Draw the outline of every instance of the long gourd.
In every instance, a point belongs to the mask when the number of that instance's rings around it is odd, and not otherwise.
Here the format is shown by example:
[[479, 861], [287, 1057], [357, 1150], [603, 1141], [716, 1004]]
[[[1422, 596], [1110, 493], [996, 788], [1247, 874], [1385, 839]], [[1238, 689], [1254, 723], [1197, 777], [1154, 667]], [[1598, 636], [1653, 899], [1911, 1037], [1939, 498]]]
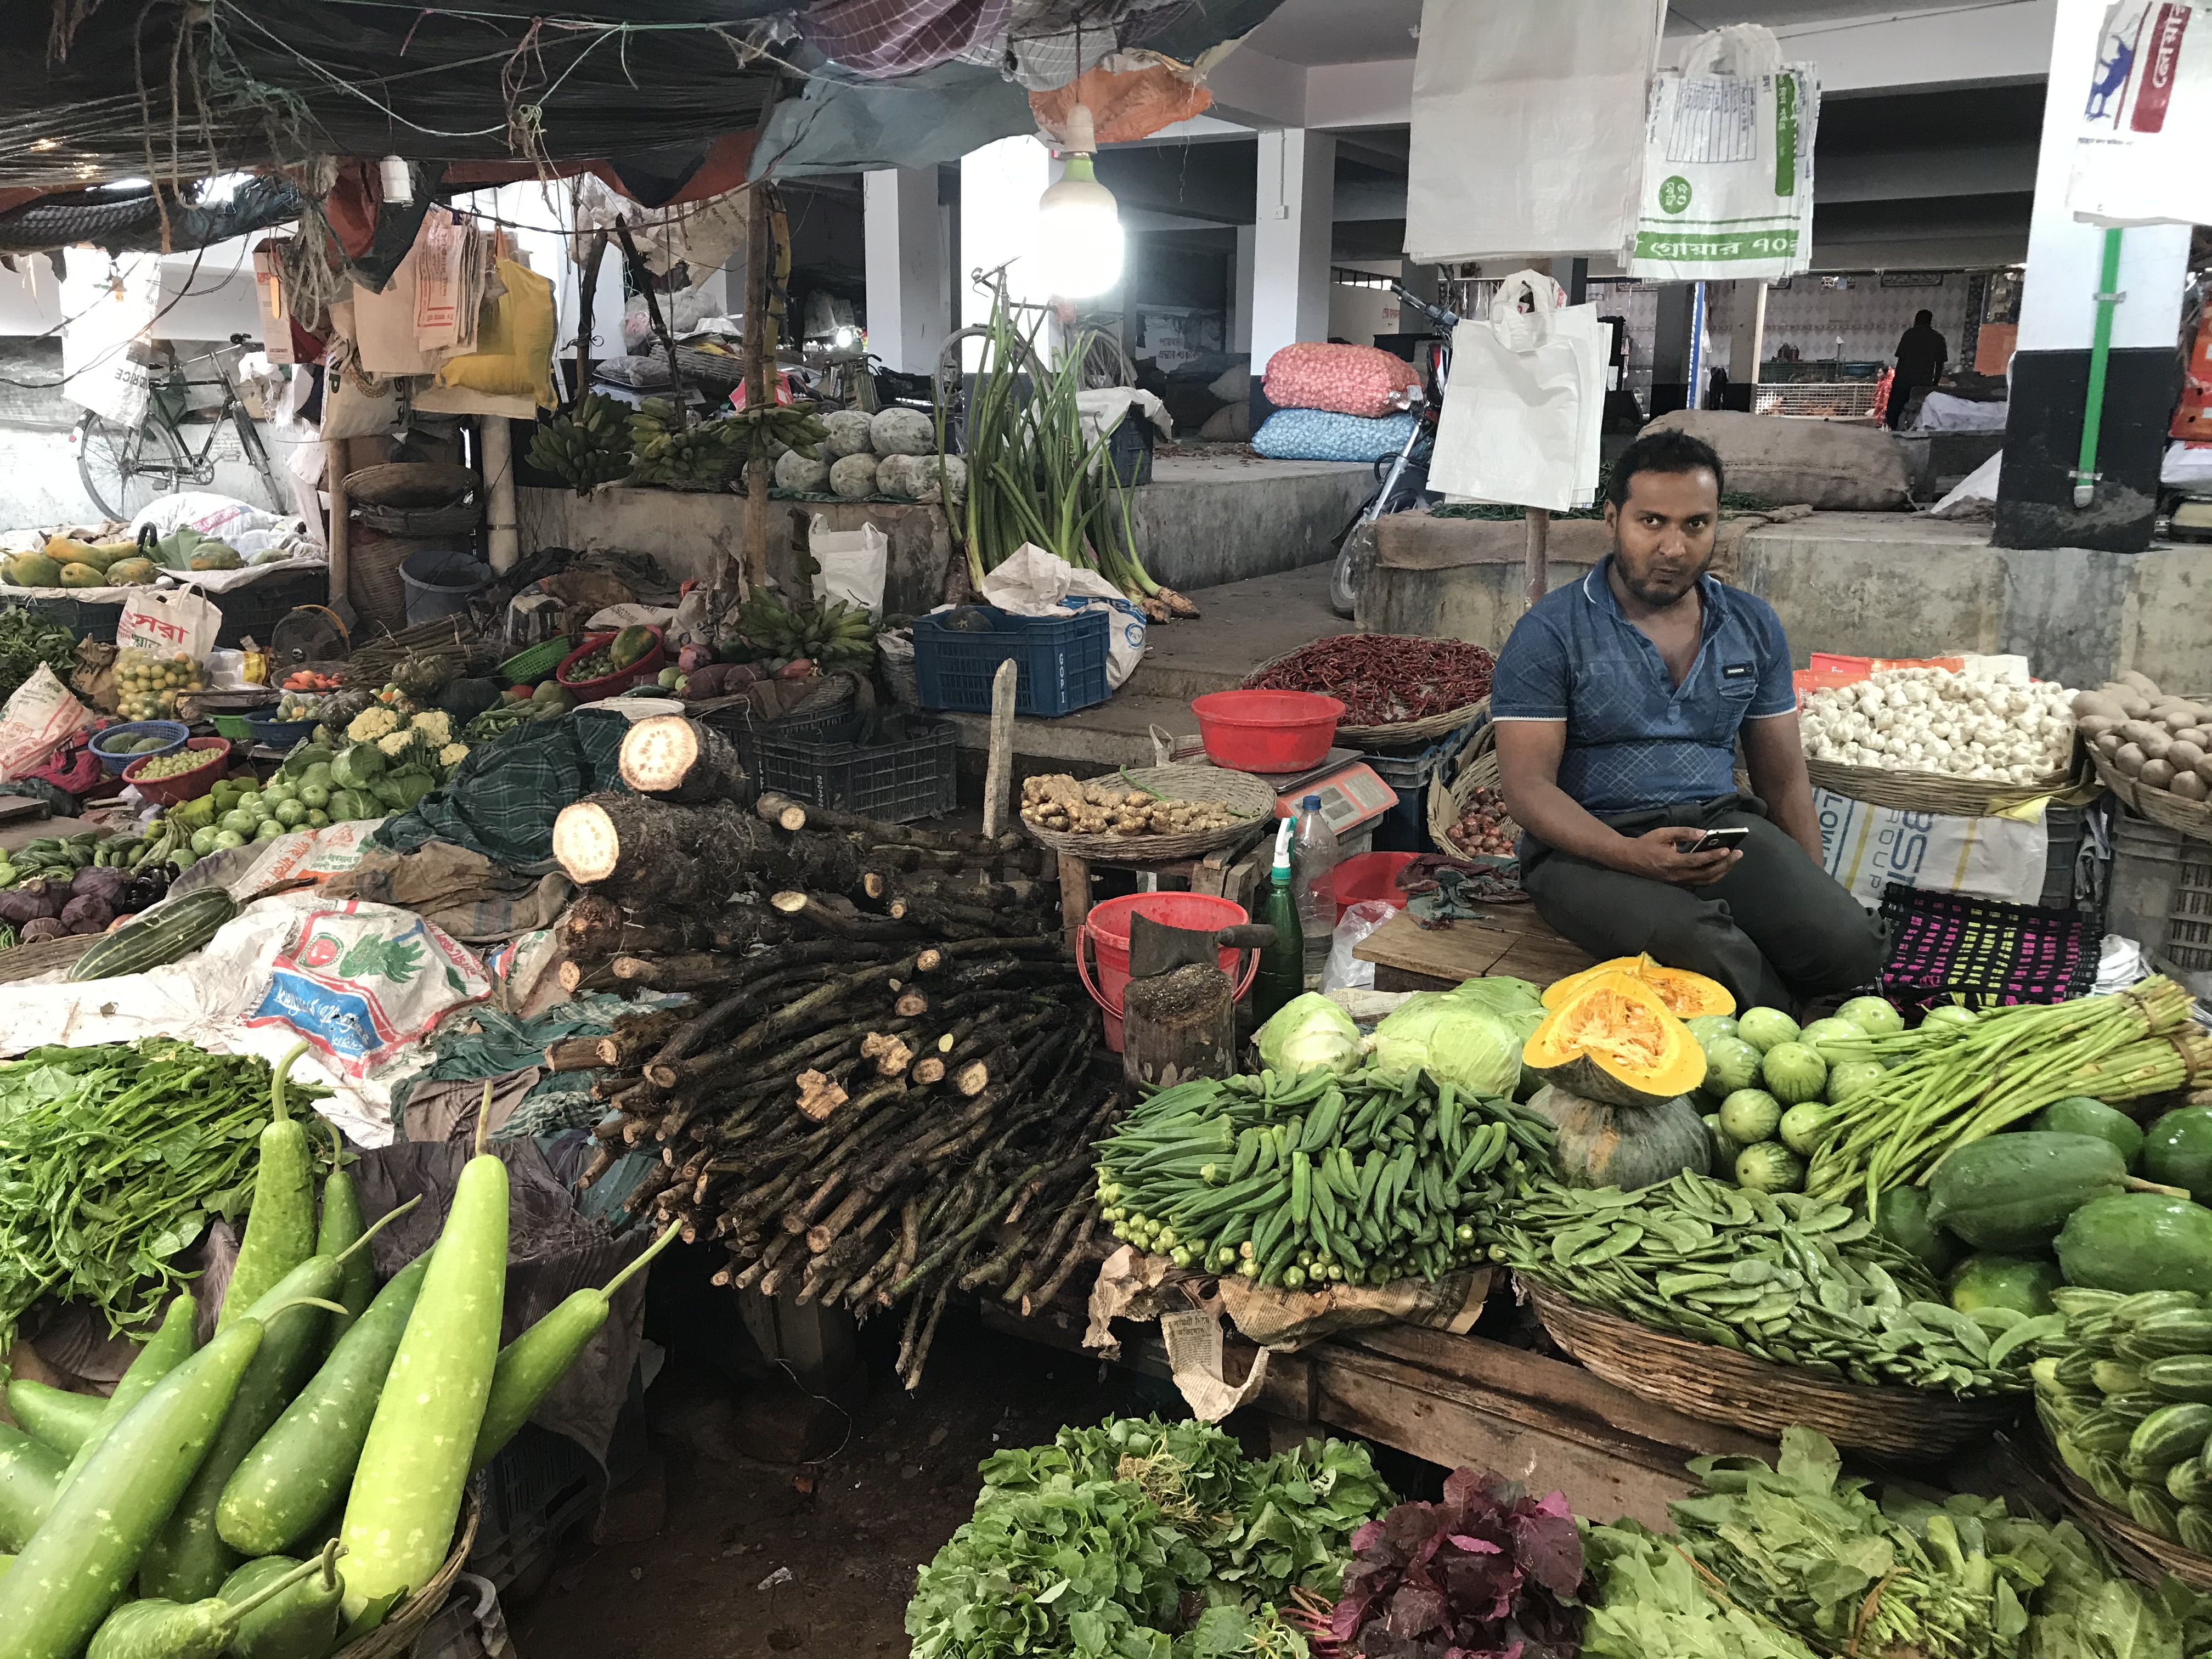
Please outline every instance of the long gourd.
[[186, 1604], [157, 1597], [134, 1601], [116, 1607], [103, 1620], [88, 1648], [86, 1659], [219, 1659], [246, 1618], [324, 1567], [323, 1562], [302, 1563], [236, 1602], [212, 1595]]
[[492, 1088], [488, 1082], [479, 1116], [478, 1152], [464, 1167], [423, 1284], [376, 1407], [348, 1503], [343, 1528], [345, 1607], [349, 1618], [385, 1596], [421, 1587], [438, 1571], [450, 1546], [498, 1354], [507, 1250], [509, 1185], [505, 1164], [483, 1151]]
[[59, 1492], [66, 1466], [60, 1454], [16, 1429], [0, 1424], [0, 1549], [15, 1550], [32, 1536]]
[[216, 1526], [223, 1540], [246, 1555], [273, 1555], [298, 1545], [347, 1493], [386, 1379], [427, 1273], [431, 1255], [426, 1252], [392, 1278], [318, 1370], [231, 1474], [217, 1506]]
[[240, 1620], [228, 1648], [235, 1659], [319, 1659], [330, 1650], [337, 1637], [343, 1585], [335, 1568], [340, 1546], [333, 1539], [311, 1564], [318, 1570], [313, 1575], [295, 1579], [290, 1569], [296, 1564], [279, 1555], [247, 1562], [226, 1582], [219, 1594], [225, 1601], [242, 1602], [278, 1580], [293, 1579], [278, 1594], [259, 1604]]
[[64, 1483], [77, 1473], [118, 1422], [162, 1378], [191, 1353], [196, 1344], [198, 1302], [190, 1293], [180, 1293], [172, 1300], [159, 1327], [140, 1350], [110, 1395], [93, 1431], [74, 1453], [63, 1478]]
[[18, 1378], [7, 1383], [6, 1396], [9, 1413], [27, 1434], [68, 1458], [94, 1432], [107, 1401], [98, 1396], [76, 1394], [32, 1380]]
[[74, 963], [65, 976], [71, 981], [82, 981], [137, 973], [173, 962], [206, 945], [221, 927], [239, 914], [239, 905], [219, 884], [167, 900], [143, 915], [99, 938]]
[[122, 1595], [144, 1552], [185, 1491], [220, 1428], [246, 1367], [263, 1344], [261, 1322], [243, 1316], [164, 1377], [108, 1436], [53, 1506], [0, 1584], [0, 1654], [6, 1659], [74, 1659]]
[[627, 1280], [645, 1269], [681, 1229], [676, 1223], [602, 1287], [578, 1289], [500, 1352], [471, 1464], [471, 1474], [485, 1466], [512, 1439], [609, 1318], [612, 1297]]
[[303, 1041], [290, 1048], [272, 1069], [270, 1091], [272, 1121], [261, 1134], [252, 1206], [218, 1321], [218, 1330], [248, 1310], [314, 1251], [316, 1231], [312, 1176], [305, 1125], [291, 1118], [286, 1108], [285, 1091], [289, 1070], [310, 1045]]
[[368, 1306], [377, 1292], [374, 1263], [367, 1252], [352, 1252], [349, 1248], [362, 1237], [366, 1228], [356, 1182], [343, 1165], [344, 1145], [337, 1128], [325, 1121], [333, 1145], [335, 1163], [323, 1186], [316, 1253], [341, 1258], [345, 1264], [336, 1300], [348, 1311], [331, 1319], [326, 1336], [326, 1351], [332, 1350]]

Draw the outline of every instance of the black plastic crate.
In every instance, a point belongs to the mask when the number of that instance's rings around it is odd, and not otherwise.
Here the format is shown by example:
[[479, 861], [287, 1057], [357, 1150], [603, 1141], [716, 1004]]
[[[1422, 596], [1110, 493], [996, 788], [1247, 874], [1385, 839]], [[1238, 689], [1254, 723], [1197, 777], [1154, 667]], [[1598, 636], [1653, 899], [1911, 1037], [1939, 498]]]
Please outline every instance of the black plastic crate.
[[249, 635], [265, 647], [277, 623], [299, 606], [328, 605], [328, 567], [318, 564], [283, 572], [242, 586], [209, 595], [222, 617], [217, 644], [221, 647], [236, 648]]
[[761, 783], [761, 744], [770, 734], [787, 740], [820, 742], [853, 717], [848, 705], [837, 707], [818, 714], [801, 714], [775, 720], [763, 719], [749, 703], [740, 702], [702, 716], [703, 723], [731, 741], [748, 776], [759, 787], [770, 787]]
[[925, 722], [896, 716], [846, 715], [825, 731], [796, 735], [780, 726], [763, 734], [760, 741], [759, 787], [816, 805], [895, 823], [945, 815], [957, 807], [957, 731], [951, 722]]

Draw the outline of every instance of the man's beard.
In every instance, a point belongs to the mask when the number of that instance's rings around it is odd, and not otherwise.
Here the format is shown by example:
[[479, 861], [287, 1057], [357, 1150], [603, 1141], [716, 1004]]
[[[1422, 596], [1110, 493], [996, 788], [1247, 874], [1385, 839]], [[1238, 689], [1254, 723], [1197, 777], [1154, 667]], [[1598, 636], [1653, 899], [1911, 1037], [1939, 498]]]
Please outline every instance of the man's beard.
[[1620, 556], [1616, 548], [1616, 568], [1620, 569], [1623, 587], [1641, 604], [1661, 608], [1678, 601], [1693, 589], [1711, 562], [1710, 556], [1694, 570], [1686, 572], [1681, 587], [1671, 590], [1661, 589], [1639, 581]]

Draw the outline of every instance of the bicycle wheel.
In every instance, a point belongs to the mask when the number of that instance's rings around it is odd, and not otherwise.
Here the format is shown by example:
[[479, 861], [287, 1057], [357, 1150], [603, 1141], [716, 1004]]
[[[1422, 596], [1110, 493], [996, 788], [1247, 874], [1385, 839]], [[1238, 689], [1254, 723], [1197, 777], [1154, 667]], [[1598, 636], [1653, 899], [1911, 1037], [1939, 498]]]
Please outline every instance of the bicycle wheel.
[[81, 478], [90, 498], [109, 518], [128, 521], [159, 495], [174, 492], [189, 470], [173, 433], [151, 422], [128, 428], [88, 412], [72, 433]]
[[231, 418], [238, 434], [245, 458], [258, 476], [267, 496], [267, 506], [271, 511], [282, 514], [288, 510], [285, 496], [280, 493], [278, 480], [255, 421], [242, 404], [235, 404], [231, 410]]

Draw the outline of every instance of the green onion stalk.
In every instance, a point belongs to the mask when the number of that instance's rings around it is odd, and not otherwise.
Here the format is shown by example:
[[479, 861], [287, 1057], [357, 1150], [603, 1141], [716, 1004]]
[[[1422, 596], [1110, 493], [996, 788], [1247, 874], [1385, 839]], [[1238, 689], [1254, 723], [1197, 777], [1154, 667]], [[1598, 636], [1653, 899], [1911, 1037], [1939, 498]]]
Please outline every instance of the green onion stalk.
[[1842, 1201], [1863, 1194], [1869, 1203], [1883, 1189], [1923, 1182], [1942, 1158], [1957, 1147], [1999, 1131], [2062, 1098], [2081, 1094], [2112, 1102], [2166, 1092], [2212, 1075], [2212, 1036], [2192, 1024], [2190, 994], [2165, 977], [2153, 977], [2118, 994], [1992, 1010], [1971, 1024], [1925, 1024], [1912, 1032], [1822, 1043], [1830, 1061], [1876, 1060], [1889, 1068], [1878, 1083], [1826, 1111], [1822, 1142], [1810, 1161], [1805, 1189], [1809, 1195]]

